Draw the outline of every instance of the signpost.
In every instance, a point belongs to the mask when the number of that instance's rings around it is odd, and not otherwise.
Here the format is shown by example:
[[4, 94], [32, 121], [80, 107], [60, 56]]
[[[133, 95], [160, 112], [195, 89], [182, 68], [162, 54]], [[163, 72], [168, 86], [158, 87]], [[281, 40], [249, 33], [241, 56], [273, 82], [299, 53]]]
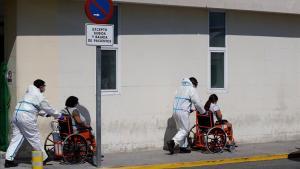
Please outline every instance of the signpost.
[[87, 16], [92, 22], [97, 24], [86, 24], [85, 30], [86, 34], [86, 44], [92, 46], [96, 46], [96, 141], [97, 145], [96, 156], [96, 166], [99, 167], [101, 166], [101, 108], [101, 46], [110, 46], [114, 44], [114, 29], [113, 25], [102, 25], [107, 23], [111, 19], [113, 12], [113, 5], [112, 0], [86, 0], [85, 7], [85, 11]]

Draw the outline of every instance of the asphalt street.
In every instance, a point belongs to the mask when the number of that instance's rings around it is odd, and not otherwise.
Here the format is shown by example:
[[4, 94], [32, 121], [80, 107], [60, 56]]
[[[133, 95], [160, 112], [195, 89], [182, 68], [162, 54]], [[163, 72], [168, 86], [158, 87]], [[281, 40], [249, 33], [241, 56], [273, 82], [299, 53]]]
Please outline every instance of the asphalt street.
[[[135, 169], [140, 169], [181, 168], [206, 168], [210, 169], [214, 168], [219, 169], [233, 168], [244, 169], [254, 168], [273, 169], [279, 168], [290, 169], [300, 169], [300, 140], [295, 140], [291, 141], [249, 144], [241, 144], [232, 152], [225, 151], [222, 153], [214, 153], [216, 154], [198, 151], [192, 151], [192, 153], [186, 154], [179, 154], [169, 155], [168, 151], [161, 150], [157, 150], [134, 152], [112, 153], [104, 154], [104, 158], [102, 162], [101, 168]], [[76, 164], [74, 165], [66, 164], [61, 161], [51, 161], [43, 169], [56, 169], [60, 168], [69, 169], [93, 169], [98, 168], [88, 163]], [[19, 163], [19, 166], [12, 169], [26, 169], [31, 168], [31, 154], [29, 151], [24, 159], [17, 159]], [[4, 153], [2, 152], [0, 163], [0, 169], [4, 167], [4, 161], [3, 157]]]
[[180, 168], [183, 169], [300, 169], [300, 158], [293, 160], [288, 159], [276, 160], [265, 161], [253, 162], [240, 163], [228, 164], [220, 165], [208, 166], [196, 167], [192, 167]]

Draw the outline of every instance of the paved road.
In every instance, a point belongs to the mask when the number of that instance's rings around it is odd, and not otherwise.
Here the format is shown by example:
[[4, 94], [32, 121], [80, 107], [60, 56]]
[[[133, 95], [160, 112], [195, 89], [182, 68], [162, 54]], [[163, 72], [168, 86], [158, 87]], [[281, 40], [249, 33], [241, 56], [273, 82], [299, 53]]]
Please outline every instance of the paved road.
[[[293, 160], [285, 159], [279, 160], [263, 161], [255, 162], [239, 163], [231, 164], [219, 165], [199, 167], [193, 167], [179, 168], [182, 169], [300, 169], [300, 158], [296, 160]], [[45, 166], [44, 165], [44, 169], [55, 169], [59, 168], [72, 169], [77, 169], [81, 168], [90, 169], [96, 169], [96, 167], [94, 167], [86, 163], [87, 164], [75, 165], [65, 165], [56, 163], [52, 163], [52, 164]], [[26, 169], [31, 168], [31, 164], [24, 164], [24, 163], [17, 167], [11, 168], [14, 169]], [[1, 163], [0, 168], [0, 169], [4, 168], [2, 163]]]
[[[205, 167], [189, 167], [188, 169], [300, 169], [300, 158], [296, 160], [293, 160], [286, 159], [278, 160], [265, 161], [253, 162], [241, 163], [229, 164], [221, 165]], [[181, 168], [183, 169], [187, 169], [188, 168]]]
[[[191, 168], [195, 166], [199, 166], [200, 162], [204, 167], [208, 163], [213, 163], [214, 167], [209, 168], [216, 168], [219, 166], [223, 166], [236, 169], [236, 168], [241, 169], [245, 168], [249, 166], [253, 168], [256, 166], [259, 168], [264, 168], [270, 166], [269, 168], [275, 168], [276, 165], [280, 168], [288, 169], [294, 167], [300, 169], [300, 160], [287, 160], [292, 155], [298, 159], [300, 159], [300, 139], [298, 140], [281, 142], [250, 144], [242, 144], [232, 153], [225, 151], [222, 153], [212, 154], [199, 151], [194, 151], [189, 154], [180, 154], [168, 155], [168, 152], [163, 150], [158, 150], [122, 153], [111, 153], [105, 154], [104, 161], [102, 161], [102, 167], [109, 168], [132, 169], [132, 166], [140, 166], [134, 168], [146, 169], [147, 167], [153, 169], [153, 167], [160, 168], [176, 168], [187, 167]], [[53, 162], [43, 168], [45, 169], [55, 169], [59, 168], [74, 169], [95, 169], [97, 168], [88, 163], [73, 165], [66, 165], [59, 162]], [[26, 169], [31, 168], [31, 152], [22, 153], [29, 159], [20, 163], [20, 166], [12, 169]], [[3, 168], [4, 160], [0, 158], [0, 169]], [[276, 160], [274, 161], [261, 161], [263, 160]], [[248, 161], [257, 161], [253, 163]], [[244, 163], [236, 163], [238, 162], [246, 162]]]

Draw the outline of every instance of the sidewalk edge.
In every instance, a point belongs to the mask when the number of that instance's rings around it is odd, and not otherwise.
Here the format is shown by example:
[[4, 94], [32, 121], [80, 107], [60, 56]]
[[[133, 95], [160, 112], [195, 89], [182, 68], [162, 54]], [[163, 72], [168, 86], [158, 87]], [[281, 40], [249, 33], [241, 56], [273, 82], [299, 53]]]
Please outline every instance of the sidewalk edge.
[[272, 155], [260, 155], [247, 157], [229, 158], [213, 160], [194, 161], [192, 162], [183, 162], [167, 163], [163, 164], [145, 165], [128, 166], [112, 167], [106, 167], [100, 169], [168, 169], [177, 168], [192, 167], [209, 166], [226, 164], [239, 163], [247, 162], [262, 161], [284, 159], [288, 158], [288, 154], [274, 154]]

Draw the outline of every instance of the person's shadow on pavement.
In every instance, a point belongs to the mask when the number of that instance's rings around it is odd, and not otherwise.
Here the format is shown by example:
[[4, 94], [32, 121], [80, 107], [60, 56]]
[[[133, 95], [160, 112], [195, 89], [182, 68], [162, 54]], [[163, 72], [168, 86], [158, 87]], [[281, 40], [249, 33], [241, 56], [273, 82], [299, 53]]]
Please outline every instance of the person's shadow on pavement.
[[164, 141], [163, 150], [168, 150], [167, 143], [167, 141], [171, 140], [175, 135], [177, 132], [176, 123], [173, 117], [173, 116], [169, 118], [167, 122], [167, 126], [164, 136]]
[[15, 161], [18, 163], [31, 164], [32, 157], [31, 159], [32, 148], [28, 141], [25, 138], [24, 140], [17, 154], [16, 153]]
[[300, 163], [300, 148], [295, 148], [298, 150], [289, 154], [288, 155], [288, 159], [294, 161], [299, 161]]

